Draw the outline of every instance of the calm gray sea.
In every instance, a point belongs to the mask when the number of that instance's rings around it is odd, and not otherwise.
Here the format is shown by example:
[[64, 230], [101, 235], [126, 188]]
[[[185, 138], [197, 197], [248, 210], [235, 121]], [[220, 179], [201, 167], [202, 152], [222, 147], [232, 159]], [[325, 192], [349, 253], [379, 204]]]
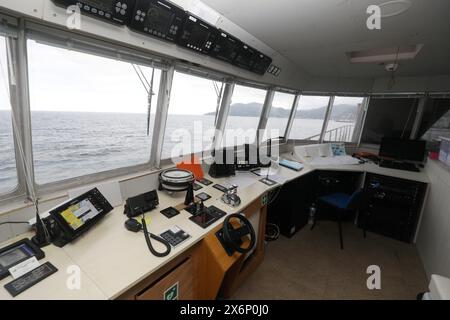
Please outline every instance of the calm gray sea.
[[[152, 133], [147, 137], [146, 130], [146, 115], [140, 114], [53, 112], [35, 112], [32, 115], [33, 153], [35, 166], [35, 174], [37, 183], [42, 184], [80, 176], [97, 172], [145, 163], [149, 161]], [[202, 127], [203, 135], [192, 136], [191, 141], [196, 141], [192, 150], [197, 151], [210, 142], [214, 126], [214, 116], [170, 115], [167, 122], [167, 131], [163, 149], [163, 158], [169, 158], [173, 147], [182, 140], [173, 135], [177, 129], [184, 129], [191, 133], [194, 129], [194, 122]], [[7, 111], [0, 111], [0, 193], [9, 191], [17, 185], [13, 139], [12, 138], [11, 114]], [[321, 132], [322, 120], [296, 120], [293, 125], [292, 134], [295, 138], [308, 137]], [[227, 122], [227, 128], [247, 130], [257, 128], [258, 118], [242, 117], [230, 117]], [[284, 128], [288, 119], [270, 119], [270, 128]], [[330, 128], [343, 124], [331, 123]], [[151, 129], [154, 124], [152, 116]]]

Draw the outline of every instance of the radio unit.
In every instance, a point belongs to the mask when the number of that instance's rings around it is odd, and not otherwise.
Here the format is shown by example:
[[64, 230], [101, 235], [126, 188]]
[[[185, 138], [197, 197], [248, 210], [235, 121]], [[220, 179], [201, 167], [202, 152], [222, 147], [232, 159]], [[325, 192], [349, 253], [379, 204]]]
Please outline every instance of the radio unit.
[[272, 62], [271, 58], [259, 52], [256, 52], [256, 56], [254, 58], [254, 63], [251, 70], [252, 71], [261, 75], [264, 75], [270, 66]]
[[135, 0], [80, 0], [82, 1], [74, 0], [51, 0], [57, 5], [66, 8], [73, 5], [77, 5], [82, 13], [85, 13], [93, 16], [97, 18], [103, 19], [114, 23], [122, 25], [126, 24], [129, 20], [130, 15], [134, 7]]
[[183, 9], [167, 1], [161, 0], [137, 0], [130, 20], [129, 27], [134, 30], [142, 32], [155, 37], [173, 42], [177, 39], [178, 35], [181, 31], [186, 17], [186, 14]]
[[252, 48], [245, 44], [242, 44], [242, 45], [236, 57], [234, 64], [239, 67], [245, 69], [249, 71], [251, 71], [252, 68], [254, 64], [254, 59], [256, 52], [256, 50]]
[[227, 33], [219, 29], [218, 35], [211, 51], [210, 50], [210, 55], [215, 58], [231, 63], [233, 63], [239, 51], [239, 49], [242, 45], [241, 41]]
[[178, 44], [192, 50], [206, 54], [210, 52], [215, 42], [217, 36], [218, 30], [214, 27], [210, 25], [206, 22], [190, 14], [189, 14], [186, 19], [183, 30], [178, 39]]

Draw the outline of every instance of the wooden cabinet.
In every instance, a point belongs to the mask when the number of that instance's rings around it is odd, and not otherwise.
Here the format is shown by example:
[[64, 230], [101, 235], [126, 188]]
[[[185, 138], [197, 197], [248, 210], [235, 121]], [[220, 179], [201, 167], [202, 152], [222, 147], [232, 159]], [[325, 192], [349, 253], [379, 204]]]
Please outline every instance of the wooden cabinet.
[[194, 264], [191, 258], [190, 257], [165, 276], [154, 284], [137, 295], [136, 296], [136, 300], [164, 300], [166, 296], [172, 294], [172, 299], [183, 300], [191, 300], [195, 299], [194, 268]]

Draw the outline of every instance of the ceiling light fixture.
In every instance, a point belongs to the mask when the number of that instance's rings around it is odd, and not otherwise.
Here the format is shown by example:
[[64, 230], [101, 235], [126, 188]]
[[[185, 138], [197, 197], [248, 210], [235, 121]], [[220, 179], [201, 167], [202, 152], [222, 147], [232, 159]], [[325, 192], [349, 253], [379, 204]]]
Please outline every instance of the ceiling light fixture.
[[414, 59], [416, 57], [423, 47], [423, 44], [418, 44], [414, 45], [409, 45], [397, 47], [372, 49], [349, 52], [346, 53], [351, 63], [382, 63], [395, 61], [410, 60]]
[[379, 5], [379, 6], [381, 10], [381, 16], [382, 18], [386, 18], [400, 15], [409, 10], [413, 3], [409, 0], [394, 0], [392, 1], [388, 1]]

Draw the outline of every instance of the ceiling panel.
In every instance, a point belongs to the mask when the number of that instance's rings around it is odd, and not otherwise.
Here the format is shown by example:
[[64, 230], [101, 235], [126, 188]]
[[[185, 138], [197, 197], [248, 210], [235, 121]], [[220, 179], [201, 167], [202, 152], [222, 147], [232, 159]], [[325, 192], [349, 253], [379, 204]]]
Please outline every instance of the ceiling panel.
[[345, 52], [417, 44], [425, 45], [415, 60], [401, 62], [397, 74], [401, 76], [424, 76], [442, 74], [450, 74], [450, 28], [450, 0], [411, 0], [412, 4], [409, 10], [400, 15], [382, 19], [381, 30], [368, 30], [366, 23], [368, 15], [366, 11], [368, 5], [387, 2], [384, 0], [239, 0], [202, 0], [208, 5], [280, 53], [313, 76], [328, 77], [377, 77], [386, 75], [385, 67], [374, 64], [350, 64]]

